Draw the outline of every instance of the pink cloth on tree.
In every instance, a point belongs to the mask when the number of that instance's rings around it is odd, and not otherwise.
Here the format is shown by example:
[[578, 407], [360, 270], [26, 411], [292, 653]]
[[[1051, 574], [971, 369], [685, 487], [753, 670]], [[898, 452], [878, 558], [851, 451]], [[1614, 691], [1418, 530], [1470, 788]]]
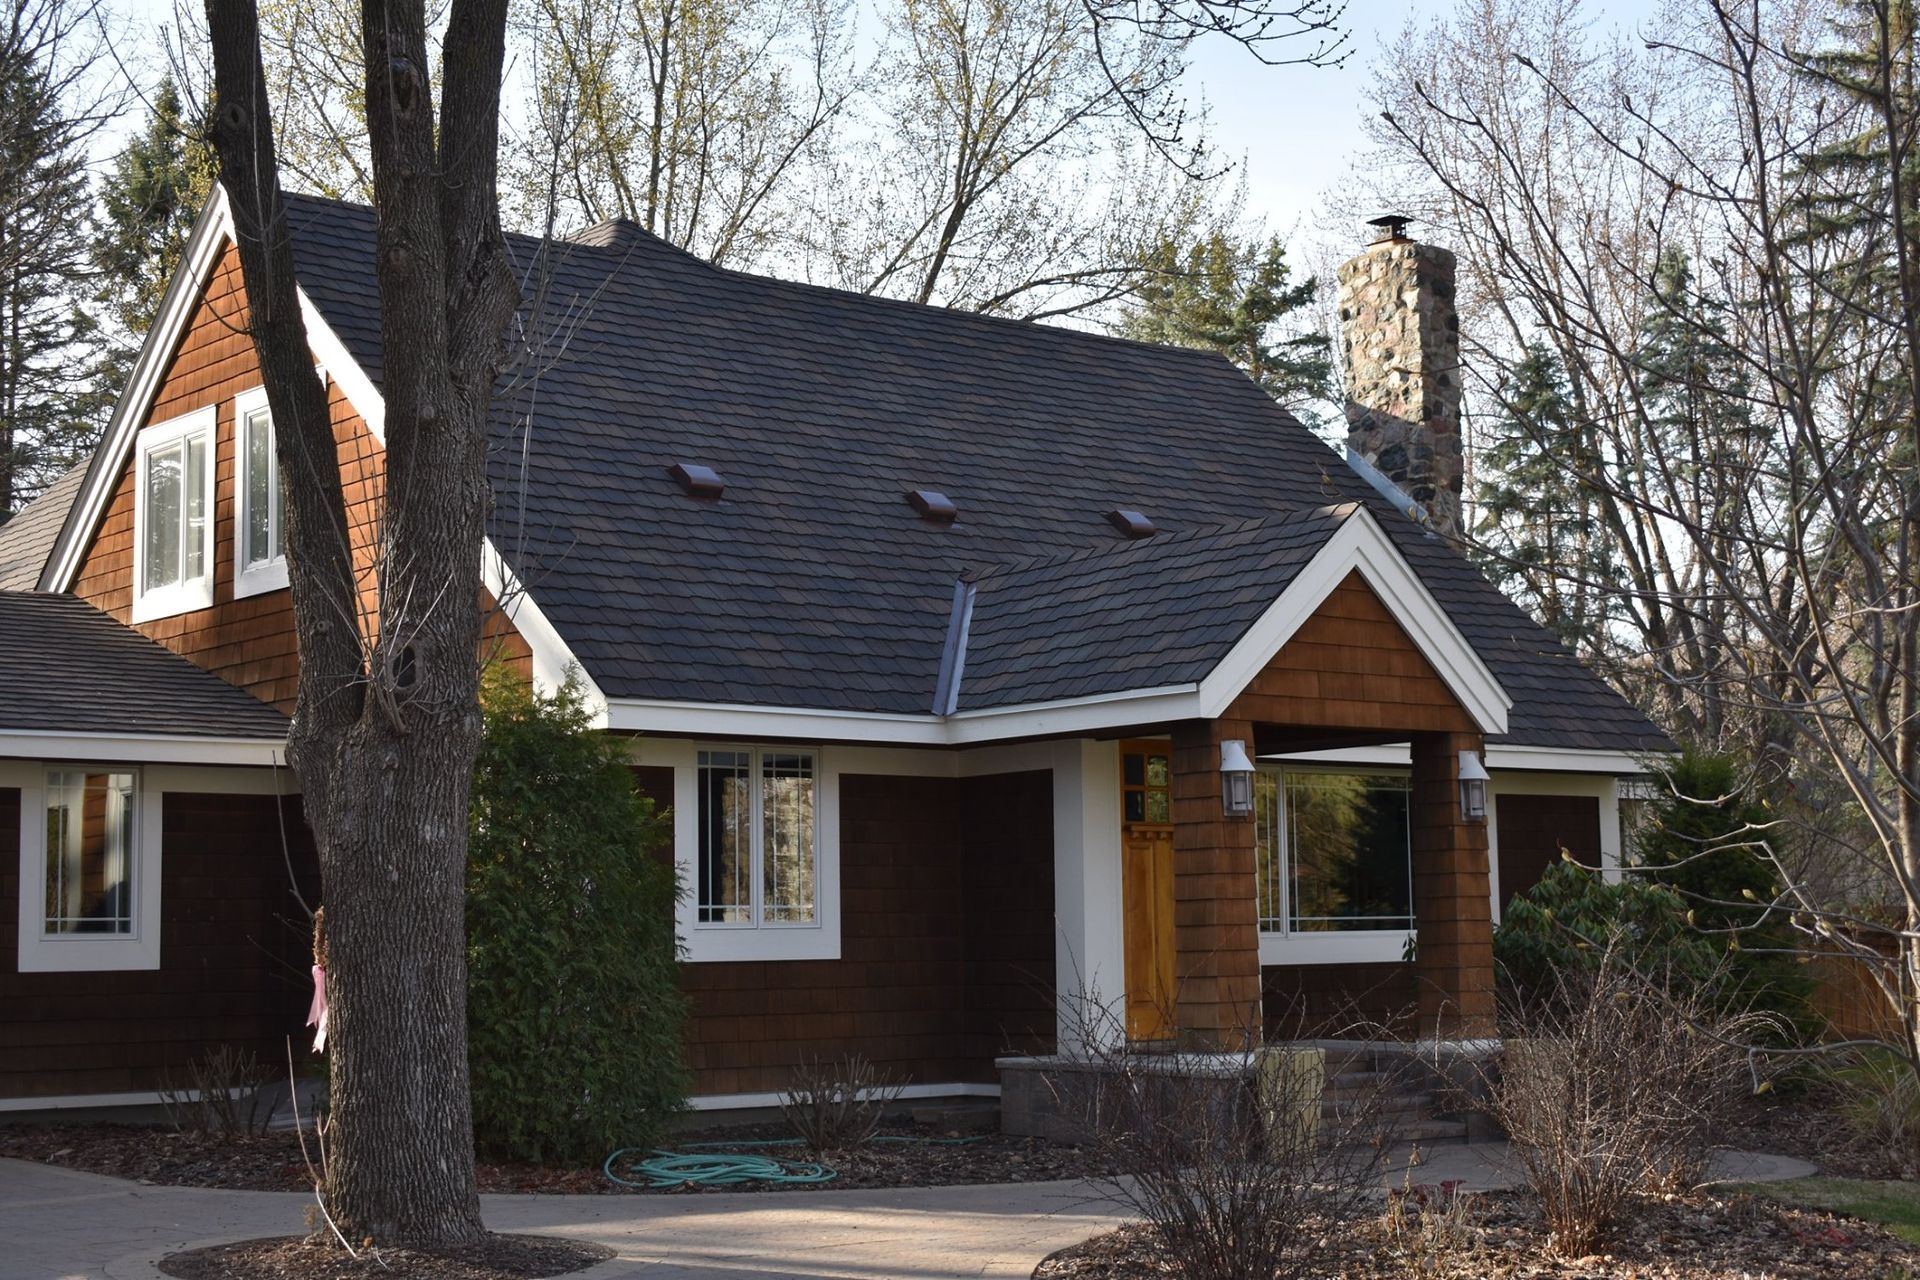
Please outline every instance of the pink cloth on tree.
[[312, 968], [314, 993], [305, 1025], [317, 1028], [313, 1051], [317, 1053], [324, 1049], [327, 1032], [328, 1012], [325, 969], [315, 964]]

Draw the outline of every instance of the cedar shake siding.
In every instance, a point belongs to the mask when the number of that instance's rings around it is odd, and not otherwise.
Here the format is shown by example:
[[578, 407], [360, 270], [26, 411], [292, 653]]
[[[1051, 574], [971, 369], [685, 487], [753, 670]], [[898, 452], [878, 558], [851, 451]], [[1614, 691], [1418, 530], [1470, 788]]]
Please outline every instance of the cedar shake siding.
[[1263, 735], [1278, 726], [1366, 731], [1446, 732], [1477, 733], [1479, 729], [1441, 677], [1360, 575], [1353, 572], [1329, 595], [1223, 714], [1223, 718], [1254, 721]]
[[[286, 1057], [285, 1037], [295, 1036], [296, 1062], [310, 1061], [303, 1023], [311, 993], [309, 924], [289, 884], [289, 860], [308, 903], [318, 901], [317, 861], [295, 797], [167, 792], [162, 801], [161, 966], [158, 970], [18, 973], [10, 960], [17, 950], [18, 911], [0, 911], [0, 1021], [0, 1098], [150, 1091], [183, 1080], [188, 1063], [225, 1044], [251, 1050], [270, 1071]], [[20, 791], [0, 789], [0, 893], [10, 905], [18, 903]]]
[[[683, 983], [693, 1005], [685, 1042], [696, 1094], [772, 1092], [790, 1086], [793, 1066], [859, 1053], [900, 1082], [995, 1081], [993, 1058], [1002, 1053], [1052, 1050], [1054, 937], [1051, 774], [1038, 772], [963, 779], [854, 775], [840, 777], [842, 958], [830, 961], [707, 962], [682, 965]], [[642, 790], [665, 812], [672, 793], [672, 770], [660, 766], [636, 769]]]
[[[293, 709], [298, 667], [290, 593], [284, 589], [238, 598], [234, 596], [236, 433], [233, 397], [262, 385], [259, 367], [247, 330], [247, 312], [237, 252], [230, 244], [222, 255], [166, 373], [145, 426], [167, 422], [211, 405], [216, 411], [213, 606], [137, 624], [138, 630], [225, 680], [288, 712]], [[383, 484], [382, 449], [331, 378], [328, 391], [363, 607], [371, 612], [374, 601], [374, 536]], [[123, 623], [129, 621], [132, 610], [136, 461], [130, 454], [73, 584], [73, 592]], [[498, 611], [489, 610], [489, 649], [530, 673], [529, 650]]]

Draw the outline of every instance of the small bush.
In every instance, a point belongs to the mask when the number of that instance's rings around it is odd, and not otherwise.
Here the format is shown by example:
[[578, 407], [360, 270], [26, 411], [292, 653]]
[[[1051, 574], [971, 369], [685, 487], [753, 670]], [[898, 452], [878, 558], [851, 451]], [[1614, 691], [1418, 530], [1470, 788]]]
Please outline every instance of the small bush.
[[1551, 864], [1535, 887], [1509, 901], [1494, 937], [1494, 953], [1505, 1005], [1523, 1009], [1559, 990], [1565, 973], [1592, 970], [1610, 943], [1614, 962], [1645, 972], [1670, 972], [1703, 982], [1718, 969], [1720, 948], [1686, 924], [1687, 903], [1674, 890], [1628, 875], [1615, 884], [1594, 871], [1566, 861]]
[[1832, 1069], [1829, 1076], [1840, 1097], [1839, 1115], [1855, 1140], [1885, 1150], [1908, 1177], [1920, 1170], [1920, 1079], [1912, 1063], [1885, 1048], [1868, 1048], [1853, 1052], [1845, 1063]]
[[509, 673], [493, 668], [482, 683], [486, 730], [474, 779], [468, 898], [470, 1064], [476, 1144], [492, 1157], [543, 1162], [590, 1162], [619, 1146], [647, 1145], [684, 1103], [687, 1075], [680, 1048], [686, 1001], [678, 988], [674, 869], [664, 856], [669, 830], [636, 789], [625, 740], [589, 729], [579, 690], [571, 683], [552, 698], [538, 695]]
[[1251, 1030], [1230, 1038], [1248, 1049], [1141, 1053], [1129, 1049], [1114, 1013], [1085, 995], [1069, 1006], [1080, 1027], [1068, 1040], [1082, 1048], [1049, 1082], [1065, 1113], [1078, 1117], [1108, 1174], [1097, 1181], [1120, 1211], [1148, 1222], [1164, 1267], [1187, 1280], [1287, 1280], [1321, 1273], [1317, 1266], [1334, 1231], [1372, 1217], [1386, 1151], [1394, 1140], [1394, 1119], [1386, 1104], [1399, 1082], [1383, 1071], [1333, 1106], [1325, 1105], [1325, 1050], [1308, 1044], [1261, 1044]]
[[902, 1087], [857, 1053], [839, 1061], [806, 1063], [795, 1069], [791, 1086], [780, 1094], [779, 1104], [787, 1123], [812, 1152], [841, 1152], [856, 1147], [871, 1137], [884, 1117], [885, 1110], [901, 1095]]
[[1434, 1280], [1457, 1273], [1461, 1258], [1474, 1252], [1475, 1228], [1479, 1215], [1479, 1197], [1462, 1190], [1457, 1180], [1433, 1184], [1413, 1183], [1411, 1166], [1403, 1187], [1390, 1189], [1381, 1227], [1386, 1249], [1413, 1280]]
[[1669, 971], [1650, 976], [1627, 963], [1623, 949], [1609, 942], [1590, 965], [1561, 973], [1550, 996], [1505, 1012], [1505, 1043], [1497, 1077], [1487, 1091], [1489, 1113], [1505, 1131], [1527, 1182], [1542, 1204], [1552, 1252], [1577, 1258], [1592, 1253], [1633, 1197], [1642, 1191], [1687, 1189], [1702, 1180], [1715, 1141], [1744, 1090], [1744, 1057], [1735, 1046], [1754, 1034], [1753, 1018], [1720, 1014], [1691, 979]]
[[274, 1073], [262, 1068], [253, 1052], [230, 1045], [221, 1046], [189, 1064], [184, 1083], [169, 1075], [159, 1091], [162, 1105], [175, 1130], [205, 1133], [226, 1140], [264, 1134], [275, 1110]]

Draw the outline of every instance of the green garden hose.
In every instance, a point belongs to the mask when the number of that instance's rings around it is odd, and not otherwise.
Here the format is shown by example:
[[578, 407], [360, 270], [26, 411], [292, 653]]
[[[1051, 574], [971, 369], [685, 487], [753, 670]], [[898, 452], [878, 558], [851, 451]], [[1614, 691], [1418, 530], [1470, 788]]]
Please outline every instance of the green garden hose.
[[[817, 1162], [785, 1160], [776, 1157], [740, 1153], [737, 1148], [771, 1148], [803, 1145], [799, 1138], [744, 1141], [725, 1141], [685, 1143], [682, 1151], [655, 1149], [627, 1166], [626, 1172], [637, 1178], [624, 1177], [615, 1171], [615, 1164], [623, 1157], [640, 1152], [641, 1148], [623, 1148], [612, 1153], [603, 1164], [604, 1176], [618, 1185], [650, 1189], [665, 1189], [686, 1186], [724, 1187], [758, 1183], [773, 1185], [820, 1185], [837, 1178], [837, 1171]], [[984, 1141], [986, 1135], [948, 1138], [882, 1135], [867, 1140], [874, 1143], [962, 1146]]]

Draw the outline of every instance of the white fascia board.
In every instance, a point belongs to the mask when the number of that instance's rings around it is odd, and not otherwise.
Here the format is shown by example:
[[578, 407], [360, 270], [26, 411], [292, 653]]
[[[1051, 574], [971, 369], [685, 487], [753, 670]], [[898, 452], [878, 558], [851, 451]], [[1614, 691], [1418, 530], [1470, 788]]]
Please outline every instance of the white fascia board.
[[100, 445], [37, 585], [41, 591], [64, 592], [70, 590], [94, 533], [126, 467], [135, 436], [148, 415], [174, 353], [192, 317], [224, 243], [230, 238], [231, 216], [223, 186], [216, 184], [214, 194], [202, 211], [184, 247], [181, 264], [176, 271], [118, 399]]
[[1505, 733], [1511, 699], [1367, 510], [1360, 508], [1349, 517], [1200, 685], [1201, 717], [1219, 717], [1351, 572], [1359, 573], [1485, 734]]
[[[1485, 749], [1485, 764], [1490, 772], [1543, 772], [1602, 775], [1616, 777], [1645, 774], [1647, 765], [1634, 754], [1608, 750], [1492, 744]], [[1410, 751], [1404, 743], [1379, 745], [1285, 753], [1261, 758], [1315, 763], [1409, 767]]]
[[243, 766], [272, 768], [285, 765], [285, 740], [198, 737], [181, 735], [127, 735], [0, 730], [0, 758], [10, 759], [98, 761], [104, 763], [139, 763]]
[[[606, 698], [500, 553], [491, 538], [486, 538], [482, 550], [482, 582], [531, 651], [535, 686], [548, 693], [560, 688], [570, 672], [577, 673], [592, 727], [606, 727]], [[384, 398], [304, 291], [299, 289], [299, 299], [312, 353], [384, 450], [385, 444]]]
[[840, 711], [758, 705], [615, 698], [606, 701], [605, 727], [611, 730], [661, 736], [673, 736], [890, 743], [906, 745], [943, 746], [950, 744], [942, 718], [928, 714], [918, 715]]
[[1198, 689], [1191, 685], [966, 712], [944, 717], [928, 714], [854, 712], [744, 704], [721, 704], [639, 699], [609, 699], [605, 728], [656, 735], [886, 743], [927, 746], [966, 746], [1030, 738], [1059, 737], [1198, 716]]

